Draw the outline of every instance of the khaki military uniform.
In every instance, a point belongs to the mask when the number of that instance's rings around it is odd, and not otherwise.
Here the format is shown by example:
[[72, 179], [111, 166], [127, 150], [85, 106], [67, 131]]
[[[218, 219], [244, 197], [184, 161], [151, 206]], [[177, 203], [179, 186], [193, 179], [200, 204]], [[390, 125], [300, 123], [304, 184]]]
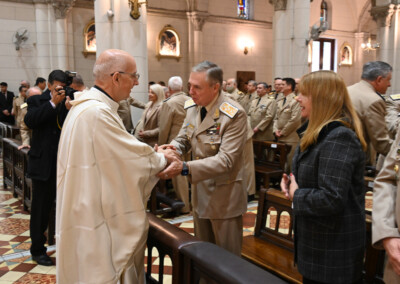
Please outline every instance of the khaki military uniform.
[[299, 137], [296, 131], [301, 125], [301, 111], [299, 103], [295, 99], [294, 92], [286, 96], [286, 100], [280, 100], [277, 104], [277, 109], [276, 114], [274, 119], [273, 130], [274, 133], [279, 130], [281, 131], [281, 137], [278, 138], [278, 142], [280, 142], [291, 145], [292, 147], [287, 159], [287, 164], [286, 171], [290, 173], [292, 160], [296, 148], [299, 142]]
[[364, 138], [367, 142], [368, 148], [367, 164], [375, 165], [376, 157], [376, 152], [385, 156], [389, 151], [393, 141], [389, 136], [385, 121], [386, 111], [386, 103], [383, 97], [376, 93], [372, 85], [363, 80], [347, 88], [354, 107], [362, 123], [363, 127]]
[[273, 128], [273, 121], [275, 116], [276, 110], [276, 104], [275, 100], [270, 98], [268, 95], [265, 95], [260, 98], [252, 101], [248, 114], [250, 122], [251, 128], [253, 129], [257, 127], [259, 131], [253, 135], [253, 139], [257, 140], [270, 141], [274, 141]]
[[242, 240], [242, 215], [247, 211], [247, 194], [242, 184], [243, 151], [247, 136], [247, 125], [246, 114], [239, 104], [220, 94], [210, 108], [202, 122], [200, 118], [200, 108], [191, 100], [186, 103], [187, 113], [185, 121], [179, 134], [172, 142], [179, 152], [186, 153], [191, 150], [194, 161], [189, 161], [188, 165], [190, 173], [188, 177], [192, 185], [192, 200], [195, 230], [195, 235], [204, 241], [210, 241], [240, 256]]
[[228, 93], [231, 95], [229, 97], [234, 100], [238, 102], [240, 97], [244, 95], [243, 92], [242, 92], [236, 88], [232, 93]]
[[131, 111], [130, 107], [131, 105], [135, 107], [143, 109], [145, 108], [145, 104], [137, 100], [132, 97], [129, 97], [129, 98], [125, 100], [121, 100], [119, 103], [118, 114], [122, 120], [127, 131], [130, 132], [133, 130], [133, 126], [132, 122]]
[[[179, 92], [172, 95], [164, 101], [159, 112], [159, 128], [158, 145], [168, 144], [177, 136], [179, 132], [182, 127], [183, 122], [186, 116], [186, 111], [184, 107], [185, 102], [191, 98], [183, 92]], [[191, 211], [190, 210], [189, 191], [187, 177], [179, 175], [172, 179], [173, 186], [176, 192], [177, 197], [185, 203], [185, 207], [180, 210], [184, 213]]]
[[[398, 127], [396, 139], [393, 143], [390, 150], [387, 155], [382, 168], [374, 182], [372, 225], [372, 242], [373, 246], [379, 249], [384, 249], [382, 242], [383, 239], [388, 238], [400, 238], [400, 230], [399, 226], [400, 214], [400, 184], [399, 180], [400, 172], [400, 136], [398, 133], [400, 129]], [[384, 275], [384, 283], [400, 283], [400, 276], [396, 274], [390, 262], [387, 260]]]
[[144, 135], [145, 133], [145, 138], [138, 138], [141, 140], [151, 146], [154, 147], [157, 142], [158, 144], [158, 139], [159, 129], [158, 122], [159, 124], [158, 116], [161, 106], [161, 104], [156, 105], [152, 106], [153, 102], [148, 102], [150, 103], [147, 103], [144, 111], [142, 115], [141, 120], [143, 123], [143, 128], [142, 128]]
[[254, 160], [253, 137], [254, 133], [252, 128], [251, 127], [250, 122], [248, 119], [247, 127], [248, 131], [247, 132], [247, 138], [244, 149], [243, 154], [243, 186], [246, 191], [249, 195], [254, 195], [256, 192], [255, 168], [254, 161]]
[[386, 97], [387, 113], [385, 118], [387, 127], [388, 128], [388, 132], [391, 139], [395, 139], [396, 133], [397, 135], [397, 130], [400, 124], [400, 94], [396, 94]]
[[20, 128], [20, 132], [22, 143], [22, 145], [30, 145], [30, 140], [32, 136], [32, 130], [28, 127], [27, 126], [24, 121], [24, 118], [27, 112], [27, 103], [25, 103], [21, 105], [20, 112], [19, 112], [21, 115], [21, 121], [19, 126]]
[[23, 118], [21, 112], [21, 107], [26, 101], [26, 99], [20, 95], [19, 97], [15, 97], [13, 101], [13, 109], [12, 111], [16, 120], [16, 124], [19, 128], [21, 120], [23, 120]]

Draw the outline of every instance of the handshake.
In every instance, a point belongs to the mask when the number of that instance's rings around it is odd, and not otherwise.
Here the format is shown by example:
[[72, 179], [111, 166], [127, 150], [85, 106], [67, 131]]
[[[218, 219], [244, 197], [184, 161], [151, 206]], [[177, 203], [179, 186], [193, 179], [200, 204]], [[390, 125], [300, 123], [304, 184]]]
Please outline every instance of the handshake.
[[164, 180], [180, 175], [182, 171], [183, 167], [183, 162], [180, 155], [176, 150], [176, 148], [172, 145], [165, 145], [159, 146], [156, 144], [154, 148], [156, 152], [164, 154], [164, 155], [167, 160], [167, 165], [165, 169], [156, 175], [161, 179], [165, 179]]

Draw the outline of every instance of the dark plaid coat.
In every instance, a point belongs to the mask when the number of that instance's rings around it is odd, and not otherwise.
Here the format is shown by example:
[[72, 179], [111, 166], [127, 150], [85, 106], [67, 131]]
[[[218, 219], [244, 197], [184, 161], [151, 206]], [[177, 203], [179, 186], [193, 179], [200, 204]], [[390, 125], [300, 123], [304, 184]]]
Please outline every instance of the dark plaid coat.
[[[355, 132], [338, 122], [332, 122], [320, 132], [317, 143], [302, 152], [297, 148], [293, 161], [293, 172], [299, 187], [294, 196], [293, 203], [293, 210], [295, 218], [295, 259], [297, 263], [299, 272], [306, 278], [326, 283], [349, 283], [361, 279], [365, 242], [365, 195], [363, 186], [365, 155]], [[299, 129], [299, 133], [303, 132], [307, 124]]]

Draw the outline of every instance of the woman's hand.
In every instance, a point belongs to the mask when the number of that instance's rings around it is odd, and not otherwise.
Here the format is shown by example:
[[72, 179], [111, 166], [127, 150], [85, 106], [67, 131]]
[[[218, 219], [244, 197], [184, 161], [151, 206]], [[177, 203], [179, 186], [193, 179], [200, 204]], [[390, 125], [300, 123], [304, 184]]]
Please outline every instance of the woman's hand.
[[290, 180], [289, 191], [290, 200], [293, 200], [294, 194], [297, 189], [298, 189], [298, 185], [296, 181], [295, 177], [291, 172], [290, 176]]
[[283, 193], [285, 194], [286, 198], [290, 200], [289, 191], [290, 180], [289, 179], [286, 173], [284, 173], [281, 180], [280, 186]]

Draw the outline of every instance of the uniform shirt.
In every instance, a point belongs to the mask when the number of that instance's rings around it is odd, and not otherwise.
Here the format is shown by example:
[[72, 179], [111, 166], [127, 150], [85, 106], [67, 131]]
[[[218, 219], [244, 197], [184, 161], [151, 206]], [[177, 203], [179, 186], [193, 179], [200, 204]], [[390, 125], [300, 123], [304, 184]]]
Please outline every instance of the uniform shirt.
[[276, 104], [275, 100], [270, 98], [268, 95], [265, 95], [260, 98], [256, 99], [251, 102], [251, 105], [249, 110], [248, 115], [250, 121], [251, 129], [257, 128], [260, 130], [254, 134], [253, 138], [257, 140], [272, 141], [274, 140], [273, 129], [273, 120], [275, 116], [276, 110]]

